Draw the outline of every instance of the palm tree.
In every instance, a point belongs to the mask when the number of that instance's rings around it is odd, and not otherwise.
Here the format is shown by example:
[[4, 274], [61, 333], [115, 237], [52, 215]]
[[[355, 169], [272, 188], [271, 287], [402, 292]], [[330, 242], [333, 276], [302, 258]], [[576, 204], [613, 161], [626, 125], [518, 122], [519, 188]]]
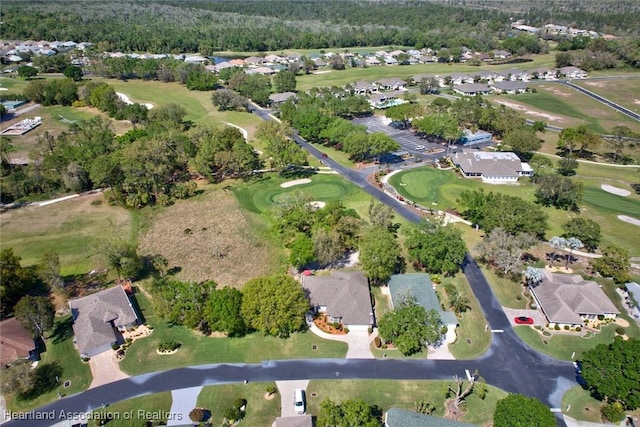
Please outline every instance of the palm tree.
[[583, 248], [584, 246], [583, 242], [579, 239], [574, 237], [569, 237], [571, 238], [566, 239], [566, 244], [570, 249], [569, 255], [567, 257], [565, 268], [568, 269], [568, 265], [571, 259], [571, 257], [573, 250], [577, 250]]
[[524, 274], [527, 285], [531, 287], [534, 287], [541, 283], [543, 277], [541, 269], [529, 266], [525, 271]]
[[452, 308], [456, 314], [464, 313], [469, 307], [470, 300], [463, 294], [454, 293], [451, 297], [450, 303]]
[[556, 236], [553, 236], [549, 241], [550, 246], [554, 249], [553, 250], [551, 254], [551, 259], [550, 266], [553, 267], [553, 264], [557, 250], [566, 246], [567, 242], [565, 238]]

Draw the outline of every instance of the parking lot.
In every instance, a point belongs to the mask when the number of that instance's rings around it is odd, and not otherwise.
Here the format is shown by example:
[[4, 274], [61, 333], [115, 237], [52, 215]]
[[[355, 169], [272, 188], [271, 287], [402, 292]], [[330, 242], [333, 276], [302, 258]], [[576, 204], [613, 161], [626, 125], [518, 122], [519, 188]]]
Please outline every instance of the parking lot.
[[446, 147], [443, 145], [435, 142], [431, 142], [427, 139], [419, 136], [407, 129], [399, 129], [389, 126], [390, 120], [379, 116], [369, 116], [371, 117], [358, 118], [354, 119], [353, 123], [366, 126], [369, 132], [382, 132], [390, 136], [400, 144], [402, 150], [412, 154], [431, 155], [442, 152]]

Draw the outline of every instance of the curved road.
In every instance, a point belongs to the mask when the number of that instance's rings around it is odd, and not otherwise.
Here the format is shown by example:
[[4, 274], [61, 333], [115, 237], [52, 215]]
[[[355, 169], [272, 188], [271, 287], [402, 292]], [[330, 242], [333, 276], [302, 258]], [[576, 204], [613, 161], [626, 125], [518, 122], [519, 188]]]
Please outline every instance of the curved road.
[[[574, 368], [571, 363], [557, 360], [536, 351], [524, 344], [515, 333], [482, 272], [472, 258], [467, 254], [462, 267], [492, 331], [492, 343], [488, 351], [480, 358], [473, 360], [410, 360], [318, 359], [267, 361], [260, 364], [220, 364], [189, 367], [140, 375], [108, 384], [56, 401], [37, 410], [29, 419], [8, 421], [4, 426], [48, 426], [61, 420], [61, 415], [83, 413], [98, 408], [104, 403], [115, 402], [147, 394], [190, 387], [242, 382], [245, 378], [251, 381], [265, 381], [307, 379], [450, 379], [454, 375], [465, 377], [465, 370], [472, 372], [477, 369], [488, 383], [510, 392], [517, 392], [536, 397], [552, 408], [560, 407], [562, 396], [566, 390], [576, 385]], [[364, 174], [344, 167], [329, 158], [323, 158], [321, 152], [296, 135], [295, 141], [334, 170], [341, 174], [378, 200], [393, 207], [397, 212], [411, 222], [420, 222], [421, 216], [368, 183]], [[254, 112], [265, 120], [269, 120], [269, 111], [255, 108]], [[560, 413], [556, 417], [559, 426], [565, 426]], [[46, 419], [33, 419], [39, 416]]]

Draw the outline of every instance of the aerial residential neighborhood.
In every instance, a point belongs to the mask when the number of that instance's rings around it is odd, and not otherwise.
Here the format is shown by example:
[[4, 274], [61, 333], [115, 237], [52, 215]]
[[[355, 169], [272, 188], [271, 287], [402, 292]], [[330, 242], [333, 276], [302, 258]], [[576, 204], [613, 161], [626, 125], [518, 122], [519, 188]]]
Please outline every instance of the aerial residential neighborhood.
[[540, 2], [493, 0], [394, 2], [329, 1], [179, 2], [27, 2], [5, 0], [0, 11], [0, 424], [8, 426], [273, 426], [280, 427], [631, 426], [640, 424], [640, 139], [639, 7], [631, 2], [582, 1], [579, 9], [559, 0]]

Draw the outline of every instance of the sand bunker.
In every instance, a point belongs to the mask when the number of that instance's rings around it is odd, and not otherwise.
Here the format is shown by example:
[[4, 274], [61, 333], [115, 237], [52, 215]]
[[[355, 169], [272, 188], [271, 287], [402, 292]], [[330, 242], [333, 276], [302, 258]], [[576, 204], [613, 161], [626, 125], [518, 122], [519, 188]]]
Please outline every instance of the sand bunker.
[[293, 186], [311, 183], [311, 179], [307, 178], [303, 178], [305, 179], [292, 180], [292, 181], [285, 182], [279, 185], [283, 188], [288, 188]]
[[620, 188], [605, 184], [601, 184], [601, 189], [607, 192], [617, 195], [625, 197], [630, 195], [631, 193], [630, 191]]
[[640, 226], [640, 220], [635, 218], [624, 215], [618, 215], [618, 219], [619, 219], [622, 221], [633, 225]]
[[325, 207], [326, 205], [326, 203], [322, 201], [313, 201], [309, 203], [314, 209], [320, 209]]
[[[122, 93], [116, 92], [116, 94], [122, 102], [123, 102], [128, 105], [130, 105], [134, 104], [134, 102], [130, 100], [128, 96]], [[147, 103], [143, 103], [140, 105], [144, 105], [149, 110], [153, 108], [153, 104]]]
[[566, 121], [561, 117], [546, 113], [534, 111], [530, 110], [524, 106], [503, 100], [495, 100], [495, 102], [499, 103], [513, 109], [517, 111], [521, 111], [529, 115], [537, 117], [541, 117], [546, 119], [550, 121], [561, 122]]

